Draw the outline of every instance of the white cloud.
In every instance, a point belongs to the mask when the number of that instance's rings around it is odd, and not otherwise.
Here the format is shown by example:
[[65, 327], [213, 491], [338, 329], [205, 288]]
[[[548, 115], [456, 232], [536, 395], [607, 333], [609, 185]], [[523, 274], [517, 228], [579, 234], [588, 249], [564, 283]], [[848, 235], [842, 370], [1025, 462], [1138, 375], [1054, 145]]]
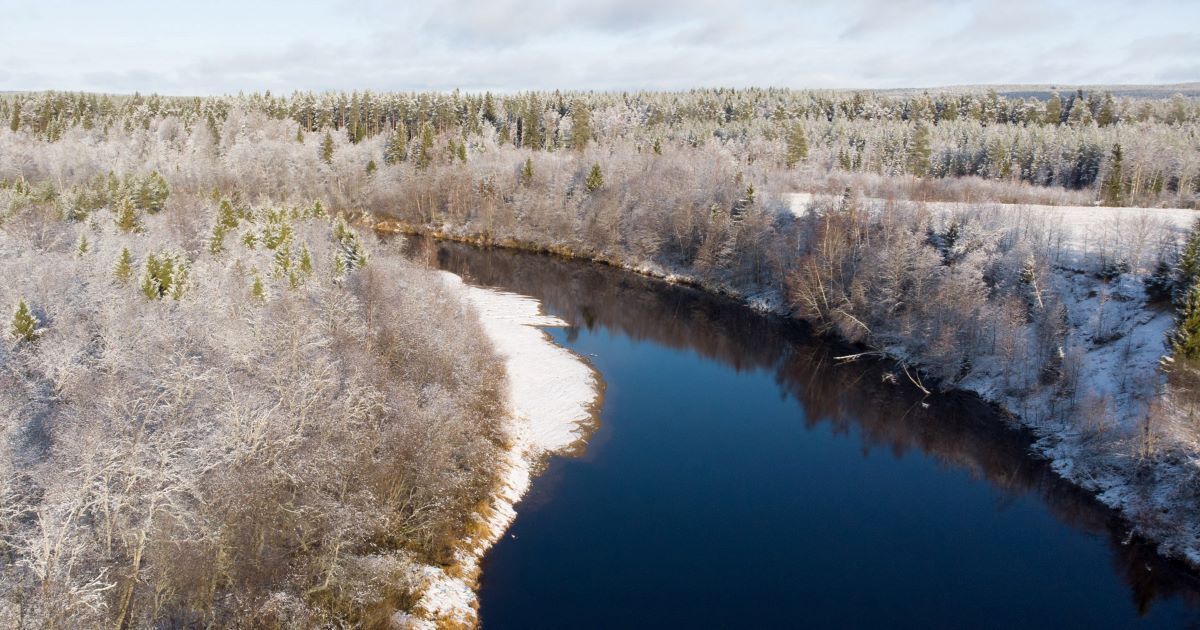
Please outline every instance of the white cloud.
[[478, 89], [515, 90], [540, 88], [667, 89], [695, 86], [892, 87], [1011, 82], [1079, 83], [1196, 81], [1196, 38], [1180, 26], [1200, 22], [1200, 2], [1148, 0], [1132, 5], [1116, 0], [811, 0], [803, 3], [784, 0], [455, 0], [422, 3], [375, 0], [308, 2], [251, 2], [224, 0], [181, 6], [148, 0], [134, 0], [115, 6], [78, 0], [0, 0], [0, 13], [12, 18], [0, 24], [0, 90], [48, 88], [202, 94], [268, 89]]

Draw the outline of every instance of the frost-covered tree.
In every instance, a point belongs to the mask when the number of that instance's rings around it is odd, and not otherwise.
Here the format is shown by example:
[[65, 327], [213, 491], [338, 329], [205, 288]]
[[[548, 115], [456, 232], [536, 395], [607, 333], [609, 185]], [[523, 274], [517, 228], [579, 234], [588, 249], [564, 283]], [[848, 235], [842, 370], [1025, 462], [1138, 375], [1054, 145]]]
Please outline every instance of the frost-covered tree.
[[407, 145], [408, 143], [407, 128], [403, 123], [399, 123], [395, 128], [389, 137], [384, 150], [384, 158], [385, 164], [392, 165], [404, 162], [407, 158]]
[[321, 161], [327, 164], [332, 164], [335, 146], [332, 134], [327, 131], [322, 140], [320, 147], [320, 151]]
[[422, 128], [420, 142], [417, 149], [416, 164], [417, 168], [422, 169], [426, 169], [433, 163], [434, 155], [434, 129], [431, 123], [426, 123]]
[[39, 322], [30, 310], [25, 300], [20, 299], [10, 325], [10, 336], [17, 342], [29, 343], [35, 341], [40, 332], [38, 328]]
[[1062, 120], [1063, 103], [1061, 98], [1057, 92], [1053, 92], [1046, 103], [1044, 113], [1044, 120], [1046, 124], [1057, 125], [1061, 124]]
[[531, 185], [534, 177], [534, 167], [532, 158], [527, 158], [521, 168], [520, 179], [522, 185], [527, 186]]
[[1122, 150], [1120, 144], [1114, 144], [1111, 153], [1108, 165], [1108, 171], [1105, 176], [1101, 188], [1101, 196], [1103, 204], [1107, 206], [1124, 206], [1124, 177], [1122, 167]]
[[910, 173], [919, 176], [923, 176], [929, 171], [931, 155], [930, 132], [928, 125], [923, 122], [918, 122], [913, 129], [908, 152], [908, 169]]
[[114, 269], [114, 276], [120, 284], [126, 284], [132, 277], [134, 272], [132, 255], [127, 247], [122, 247]]
[[598, 164], [593, 164], [585, 180], [585, 187], [588, 192], [595, 192], [604, 186], [604, 177], [600, 165]]
[[571, 136], [571, 147], [578, 151], [584, 150], [592, 138], [593, 132], [590, 108], [581, 100], [575, 100], [571, 106], [571, 117], [572, 121]]
[[[794, 167], [798, 163], [808, 157], [808, 144], [803, 125], [799, 122], [794, 122], [788, 127], [786, 141], [786, 153], [785, 164], [789, 169]], [[656, 152], [661, 153], [661, 148]]]
[[1176, 360], [1184, 359], [1190, 361], [1200, 360], [1200, 284], [1194, 284], [1189, 291], [1178, 314], [1175, 327], [1170, 340], [1171, 349]]
[[1182, 307], [1189, 295], [1193, 286], [1197, 285], [1200, 278], [1200, 220], [1197, 220], [1190, 231], [1179, 254], [1174, 270], [1173, 299], [1177, 307]]
[[126, 195], [122, 195], [117, 199], [115, 211], [116, 215], [115, 220], [117, 228], [123, 232], [137, 232], [141, 230], [141, 222], [134, 204], [132, 200]]

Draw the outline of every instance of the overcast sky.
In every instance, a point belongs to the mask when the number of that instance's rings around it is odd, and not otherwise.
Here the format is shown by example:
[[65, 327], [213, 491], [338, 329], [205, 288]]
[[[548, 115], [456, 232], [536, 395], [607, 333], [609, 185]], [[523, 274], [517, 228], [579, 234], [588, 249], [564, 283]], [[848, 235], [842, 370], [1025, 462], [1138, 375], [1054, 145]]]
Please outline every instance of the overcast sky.
[[842, 87], [887, 88], [989, 83], [1164, 83], [1200, 81], [1200, 0], [665, 0], [465, 0], [405, 2], [346, 0], [271, 2], [255, 0], [121, 0], [0, 0], [0, 91], [49, 89], [201, 95], [242, 91], [356, 89], [392, 90], [657, 89], [721, 86]]

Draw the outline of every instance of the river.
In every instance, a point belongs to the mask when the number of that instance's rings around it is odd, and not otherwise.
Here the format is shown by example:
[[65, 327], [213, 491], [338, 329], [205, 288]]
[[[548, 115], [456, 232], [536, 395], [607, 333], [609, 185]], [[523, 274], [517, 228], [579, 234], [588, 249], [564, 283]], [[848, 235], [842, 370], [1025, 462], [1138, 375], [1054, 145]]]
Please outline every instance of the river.
[[414, 240], [419, 256], [472, 282], [533, 296], [573, 327], [548, 331], [556, 341], [589, 360], [606, 383], [598, 427], [579, 456], [552, 458], [518, 507], [517, 521], [484, 560], [480, 596], [483, 628], [747, 627], [1200, 627], [1200, 582], [1192, 571], [1157, 555], [1096, 500], [1056, 477], [1045, 462], [1029, 455], [1030, 436], [1007, 426], [995, 411], [967, 394], [923, 397], [913, 386], [887, 383], [888, 365], [872, 361], [841, 364], [833, 359], [847, 349], [809, 336], [801, 324], [758, 314], [728, 300], [601, 265], [521, 252]]

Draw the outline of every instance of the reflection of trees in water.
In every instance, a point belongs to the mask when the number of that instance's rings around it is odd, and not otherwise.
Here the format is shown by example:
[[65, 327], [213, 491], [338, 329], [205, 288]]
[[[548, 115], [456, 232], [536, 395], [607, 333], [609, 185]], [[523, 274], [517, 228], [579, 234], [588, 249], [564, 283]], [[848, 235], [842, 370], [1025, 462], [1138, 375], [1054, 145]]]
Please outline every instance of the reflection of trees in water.
[[408, 246], [417, 256], [478, 284], [496, 286], [539, 298], [548, 309], [576, 328], [567, 337], [577, 336], [579, 328], [602, 328], [671, 348], [689, 350], [739, 370], [764, 369], [772, 371], [782, 391], [801, 402], [807, 427], [828, 423], [841, 435], [857, 430], [864, 450], [887, 449], [898, 457], [915, 450], [948, 467], [960, 468], [1000, 489], [1012, 500], [1025, 493], [1035, 493], [1056, 517], [1083, 532], [1108, 535], [1114, 570], [1123, 578], [1139, 611], [1146, 612], [1154, 600], [1178, 595], [1194, 606], [1200, 606], [1200, 581], [1180, 563], [1163, 558], [1149, 545], [1136, 541], [1124, 544], [1128, 531], [1114, 514], [1085, 492], [1060, 479], [1046, 461], [1029, 456], [1030, 435], [1007, 426], [996, 411], [972, 395], [949, 394], [925, 400], [914, 387], [884, 384], [888, 365], [872, 361], [841, 365], [833, 358], [847, 349], [827, 341], [811, 338], [798, 323], [753, 312], [748, 308], [691, 288], [674, 285], [599, 264], [578, 262], [551, 256], [413, 239]]

